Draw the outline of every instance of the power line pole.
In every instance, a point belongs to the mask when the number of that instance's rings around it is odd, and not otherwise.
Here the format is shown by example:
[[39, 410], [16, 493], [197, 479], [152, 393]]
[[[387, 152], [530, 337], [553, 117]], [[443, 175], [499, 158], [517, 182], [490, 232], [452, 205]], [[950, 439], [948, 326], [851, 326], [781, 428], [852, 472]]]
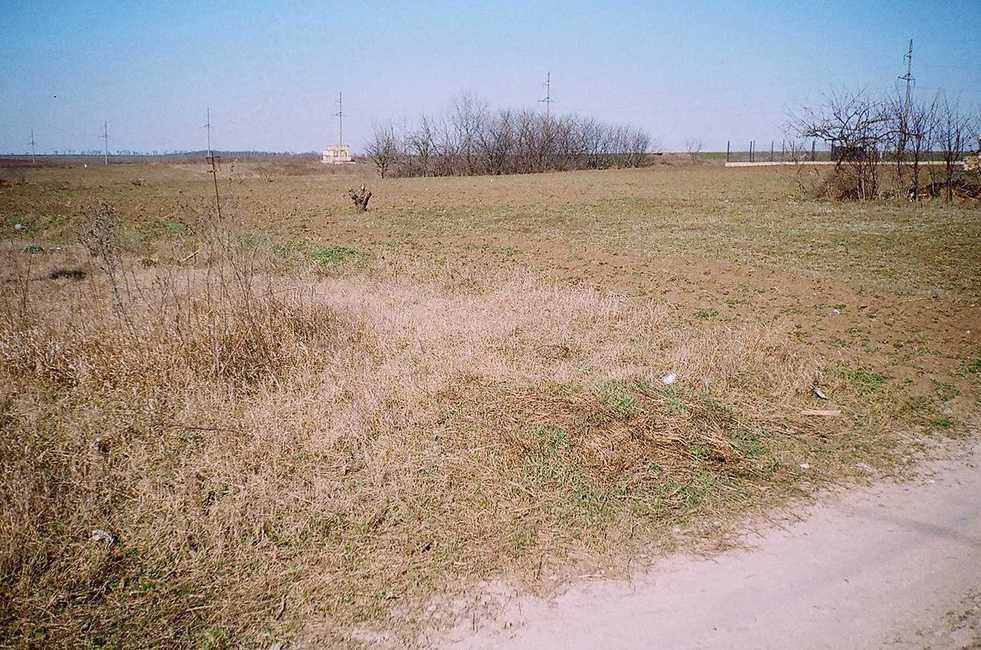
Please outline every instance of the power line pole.
[[104, 160], [105, 166], [109, 166], [109, 146], [108, 125], [107, 121], [104, 121]]
[[915, 78], [911, 75], [912, 52], [912, 45], [913, 43], [912, 38], [909, 42], [908, 52], [904, 55], [907, 65], [907, 70], [905, 75], [898, 77], [901, 80], [905, 80], [906, 86], [904, 109], [904, 114], [908, 112], [909, 110], [911, 99], [911, 86]]
[[550, 95], [550, 72], [547, 72], [546, 77], [545, 84], [545, 97], [538, 102], [545, 104], [546, 112], [546, 121], [548, 121], [550, 113], [550, 105], [552, 102]]
[[31, 131], [31, 138], [30, 142], [32, 150], [32, 167], [36, 167], [36, 149], [35, 132], [33, 128]]
[[339, 108], [338, 112], [334, 114], [339, 118], [339, 145], [343, 144], [343, 107], [342, 92], [339, 92], [337, 101]]
[[207, 107], [206, 112], [206, 123], [204, 126], [207, 131], [207, 142], [208, 158], [212, 158], [213, 154], [211, 145], [210, 128], [211, 130], [210, 111], [210, 107]]
[[545, 97], [539, 100], [539, 103], [544, 103], [546, 111], [545, 116], [545, 148], [543, 158], [543, 169], [547, 171], [548, 155], [550, 147], [550, 105], [553, 101], [550, 95], [550, 71], [546, 73], [545, 88]]

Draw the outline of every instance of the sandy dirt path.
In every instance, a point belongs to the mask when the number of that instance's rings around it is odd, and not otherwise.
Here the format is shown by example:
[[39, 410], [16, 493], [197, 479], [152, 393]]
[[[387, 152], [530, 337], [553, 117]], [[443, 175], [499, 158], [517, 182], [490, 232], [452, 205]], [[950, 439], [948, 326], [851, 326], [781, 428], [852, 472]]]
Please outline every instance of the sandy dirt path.
[[442, 645], [473, 648], [824, 648], [981, 648], [981, 443], [976, 443], [958, 459], [929, 464], [917, 480], [907, 483], [888, 482], [827, 497], [796, 518], [745, 539], [745, 547], [708, 558], [677, 556], [660, 561], [651, 571], [628, 582], [596, 582], [577, 584], [552, 601], [522, 596], [512, 597], [498, 619], [456, 629]]

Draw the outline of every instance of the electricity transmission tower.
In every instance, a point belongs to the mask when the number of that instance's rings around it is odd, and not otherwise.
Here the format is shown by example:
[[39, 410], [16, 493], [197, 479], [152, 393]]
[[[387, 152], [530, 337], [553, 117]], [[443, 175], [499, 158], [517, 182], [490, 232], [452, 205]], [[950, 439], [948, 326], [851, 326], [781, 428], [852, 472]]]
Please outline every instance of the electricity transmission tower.
[[337, 101], [339, 109], [337, 113], [333, 114], [339, 119], [339, 139], [338, 144], [344, 144], [343, 139], [343, 107], [342, 92], [339, 92]]
[[36, 167], [36, 148], [35, 133], [33, 128], [31, 131], [31, 140], [30, 140], [32, 155], [32, 167]]
[[904, 112], [908, 112], [911, 100], [911, 87], [915, 79], [911, 73], [912, 51], [912, 38], [909, 42], [908, 52], [903, 56], [906, 60], [907, 66], [906, 74], [898, 77], [900, 80], [904, 80], [906, 83]]
[[105, 166], [109, 166], [109, 144], [108, 125], [107, 121], [104, 121], [104, 131], [103, 135], [104, 143], [104, 162]]

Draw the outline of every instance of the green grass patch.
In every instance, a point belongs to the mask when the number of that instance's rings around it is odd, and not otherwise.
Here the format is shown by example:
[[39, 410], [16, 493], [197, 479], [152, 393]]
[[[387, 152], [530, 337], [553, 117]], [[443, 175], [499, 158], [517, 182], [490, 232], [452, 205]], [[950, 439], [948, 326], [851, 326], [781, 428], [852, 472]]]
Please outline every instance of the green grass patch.
[[675, 386], [668, 386], [658, 389], [665, 401], [671, 413], [680, 415], [689, 411], [689, 407], [684, 398], [683, 391]]
[[755, 459], [762, 457], [766, 454], [767, 448], [761, 436], [757, 431], [743, 430], [735, 430], [731, 436], [732, 442], [737, 449], [747, 457]]
[[850, 372], [850, 379], [857, 384], [861, 391], [867, 393], [871, 393], [880, 389], [885, 382], [885, 377], [881, 374], [865, 368], [860, 368]]
[[622, 382], [612, 382], [605, 386], [601, 394], [601, 398], [605, 407], [611, 415], [619, 419], [626, 419], [633, 415], [637, 407], [637, 400], [635, 396], [630, 393], [627, 385]]
[[275, 244], [271, 247], [271, 252], [274, 257], [282, 259], [288, 259], [304, 254], [305, 246], [303, 242], [295, 240], [288, 240], [284, 242]]
[[362, 253], [352, 248], [344, 246], [335, 245], [333, 246], [322, 246], [315, 249], [312, 254], [313, 258], [320, 264], [327, 267], [340, 265], [348, 261], [361, 257]]
[[569, 456], [570, 446], [567, 433], [562, 429], [551, 426], [537, 427], [532, 433], [537, 444], [537, 449], [532, 452], [526, 460], [526, 469], [529, 476], [538, 483], [549, 483], [562, 482], [568, 477], [570, 461]]
[[189, 232], [189, 227], [185, 224], [181, 222], [172, 220], [163, 220], [161, 224], [163, 230], [171, 234], [183, 234]]
[[968, 361], [965, 367], [966, 374], [981, 375], [981, 355], [979, 355]]
[[195, 645], [202, 650], [218, 650], [231, 647], [234, 645], [228, 631], [223, 628], [216, 626], [207, 629], [198, 635]]
[[181, 221], [170, 219], [154, 219], [152, 220], [140, 223], [135, 226], [136, 234], [144, 241], [151, 241], [167, 237], [183, 236], [191, 233], [191, 227]]
[[708, 448], [702, 445], [689, 445], [688, 451], [692, 458], [699, 461], [703, 461], [707, 459], [710, 453]]
[[4, 225], [15, 235], [27, 235], [37, 232], [40, 228], [36, 218], [25, 214], [8, 214], [4, 216]]
[[567, 433], [562, 429], [551, 425], [535, 428], [532, 433], [537, 446], [526, 456], [524, 470], [525, 480], [535, 493], [547, 495], [553, 500], [554, 511], [578, 521], [587, 526], [599, 525], [613, 513], [614, 496], [608, 488], [594, 483], [585, 472], [580, 458], [574, 450]]
[[536, 531], [527, 525], [520, 525], [511, 530], [508, 539], [508, 551], [514, 557], [519, 557], [528, 549], [534, 546], [537, 536]]

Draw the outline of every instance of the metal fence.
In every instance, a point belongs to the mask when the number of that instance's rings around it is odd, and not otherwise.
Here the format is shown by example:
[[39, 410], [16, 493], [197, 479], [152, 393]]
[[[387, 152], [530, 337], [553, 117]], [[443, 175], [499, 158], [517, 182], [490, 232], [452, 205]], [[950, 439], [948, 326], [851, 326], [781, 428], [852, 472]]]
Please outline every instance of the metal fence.
[[[755, 164], [774, 163], [830, 163], [836, 160], [835, 154], [822, 143], [811, 141], [806, 143], [787, 141], [759, 141], [751, 140], [747, 143], [740, 143], [735, 146], [744, 148], [734, 149], [732, 141], [728, 141], [724, 159], [726, 163], [751, 163]], [[920, 152], [920, 163], [936, 164], [943, 161], [945, 155], [938, 151]], [[881, 156], [881, 163], [895, 163], [897, 159], [894, 151], [882, 151]], [[903, 159], [907, 162], [911, 160], [912, 154], [907, 151]]]
[[807, 143], [780, 141], [774, 141], [760, 142], [752, 140], [745, 144], [735, 145], [746, 147], [741, 149], [734, 149], [731, 141], [727, 141], [725, 156], [725, 162], [751, 162], [755, 163], [772, 162], [819, 162], [832, 160], [830, 150], [819, 148], [816, 140]]

